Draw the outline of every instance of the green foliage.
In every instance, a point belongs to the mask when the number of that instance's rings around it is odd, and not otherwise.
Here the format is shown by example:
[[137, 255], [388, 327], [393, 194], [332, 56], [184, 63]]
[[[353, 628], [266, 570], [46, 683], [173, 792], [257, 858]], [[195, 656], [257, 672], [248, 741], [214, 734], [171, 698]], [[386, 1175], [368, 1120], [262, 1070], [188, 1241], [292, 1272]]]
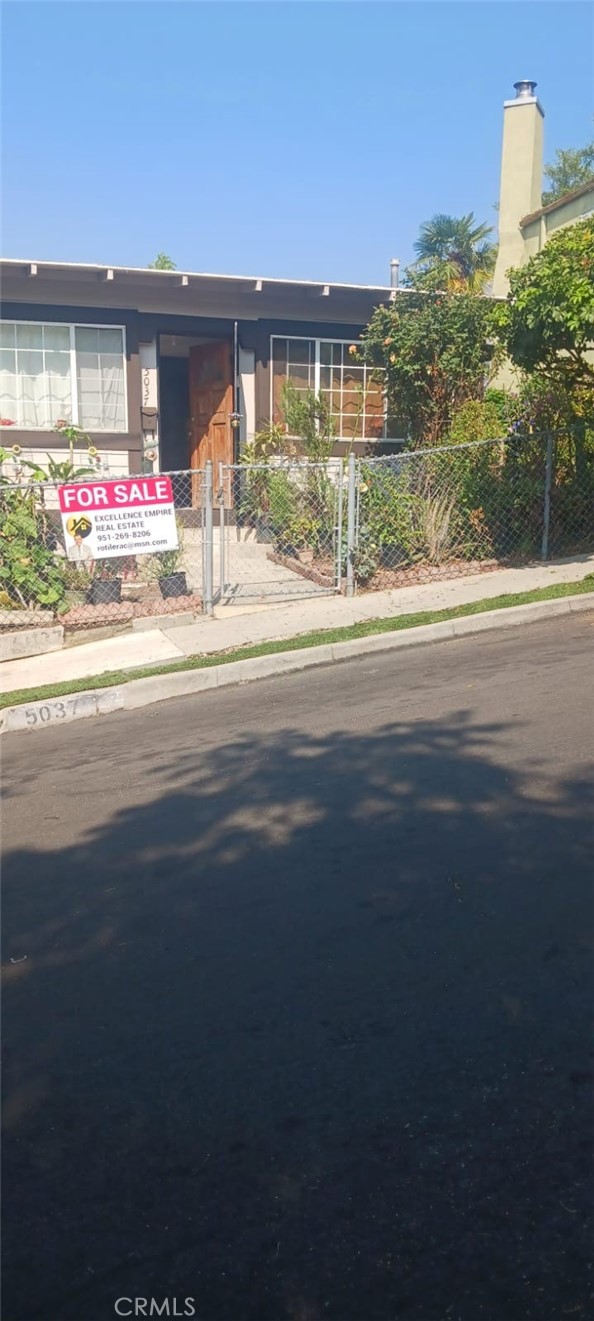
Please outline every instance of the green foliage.
[[493, 324], [493, 306], [487, 299], [470, 294], [430, 295], [404, 290], [393, 304], [377, 308], [362, 338], [362, 355], [367, 361], [384, 370], [389, 413], [402, 419], [415, 446], [437, 444], [446, 437], [454, 414], [467, 399], [483, 399], [487, 368], [493, 354], [490, 340]]
[[41, 483], [47, 482], [66, 483], [79, 480], [88, 475], [96, 476], [96, 468], [88, 466], [76, 467], [69, 460], [57, 461], [47, 454], [47, 467], [45, 468], [36, 463], [23, 460], [22, 467], [29, 469], [33, 475], [31, 480]]
[[154, 557], [158, 562], [158, 576], [163, 577], [168, 576], [176, 572], [178, 568], [181, 556], [181, 549], [172, 549], [159, 553]]
[[157, 551], [149, 558], [150, 577], [168, 577], [170, 573], [176, 573], [180, 565], [181, 558], [183, 554], [183, 528], [178, 517], [176, 521], [177, 539], [177, 546], [168, 551]]
[[268, 496], [268, 510], [271, 527], [278, 535], [282, 535], [284, 529], [299, 515], [299, 499], [297, 487], [286, 472], [279, 469], [273, 469], [269, 475]]
[[410, 485], [410, 466], [399, 462], [395, 464], [372, 468], [363, 466], [361, 474], [360, 495], [360, 524], [369, 530], [372, 542], [380, 551], [390, 546], [393, 561], [415, 559], [419, 549], [415, 521], [416, 506], [418, 499]]
[[[333, 535], [334, 491], [328, 476], [322, 466], [330, 456], [334, 439], [334, 423], [323, 395], [316, 396], [312, 391], [299, 391], [289, 381], [283, 387], [281, 404], [283, 423], [268, 423], [242, 451], [242, 461], [247, 467], [239, 503], [240, 514], [252, 524], [265, 522], [277, 548], [284, 554], [309, 547], [318, 553], [331, 543]], [[279, 456], [297, 458], [298, 454], [319, 466], [304, 468], [300, 475], [296, 469], [287, 469], [273, 462]]]
[[[4, 479], [0, 479], [0, 590], [14, 606], [27, 608], [44, 607], [56, 607], [64, 595], [63, 567], [47, 543], [47, 519], [44, 511], [37, 505], [34, 490], [10, 487]], [[0, 463], [7, 455], [0, 449]]]
[[489, 224], [477, 224], [473, 213], [458, 218], [438, 213], [421, 226], [419, 238], [414, 245], [418, 260], [407, 270], [407, 277], [415, 287], [453, 291], [467, 291], [480, 292], [493, 272], [497, 249], [496, 245], [488, 241], [493, 231]]
[[542, 192], [542, 205], [546, 206], [582, 184], [594, 180], [594, 139], [581, 148], [574, 149], [557, 150], [554, 162], [549, 165], [545, 166], [544, 173], [552, 186]]
[[515, 398], [502, 390], [488, 390], [482, 400], [468, 399], [455, 411], [452, 417], [448, 440], [453, 445], [465, 444], [490, 439], [496, 439], [506, 435], [517, 410]]
[[316, 462], [323, 462], [330, 456], [336, 435], [335, 426], [327, 400], [322, 393], [316, 395], [312, 390], [298, 390], [290, 381], [286, 381], [283, 386], [281, 398], [281, 410], [288, 435], [297, 439], [301, 442], [307, 458]]
[[541, 251], [523, 267], [510, 272], [510, 289], [507, 301], [496, 309], [496, 322], [501, 343], [513, 364], [529, 374], [537, 373], [558, 391], [567, 394], [585, 387], [594, 387], [594, 366], [585, 356], [594, 346], [594, 219], [587, 219], [556, 233]]
[[68, 442], [69, 458], [64, 460], [54, 460], [50, 455], [46, 453], [47, 465], [46, 469], [37, 463], [23, 460], [22, 467], [29, 469], [32, 474], [32, 480], [39, 482], [50, 482], [65, 483], [78, 480], [90, 475], [96, 476], [96, 467], [92, 464], [76, 467], [74, 461], [74, 452], [77, 445], [86, 445], [89, 458], [94, 459], [97, 455], [97, 450], [92, 446], [90, 436], [79, 428], [65, 421], [58, 421], [54, 429], [55, 432]]
[[[355, 579], [359, 584], [365, 584], [373, 578], [379, 566], [380, 559], [379, 548], [370, 529], [361, 526], [359, 533], [357, 544], [354, 551], [353, 563]], [[346, 572], [346, 545], [343, 560], [344, 569]]]
[[286, 439], [284, 426], [270, 421], [254, 435], [253, 439], [244, 446], [241, 455], [242, 464], [248, 469], [244, 479], [239, 501], [239, 511], [242, 517], [252, 524], [258, 521], [267, 513], [269, 506], [270, 461], [273, 456], [281, 453], [285, 449]]
[[147, 268], [149, 269], [173, 271], [177, 269], [176, 263], [165, 252], [159, 252], [153, 262], [149, 263]]

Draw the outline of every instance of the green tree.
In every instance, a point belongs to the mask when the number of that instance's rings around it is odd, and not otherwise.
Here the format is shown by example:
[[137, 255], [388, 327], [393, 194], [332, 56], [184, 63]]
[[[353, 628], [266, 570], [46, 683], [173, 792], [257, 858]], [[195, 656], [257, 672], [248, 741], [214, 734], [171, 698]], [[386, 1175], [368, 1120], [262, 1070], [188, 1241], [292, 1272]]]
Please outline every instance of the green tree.
[[402, 291], [394, 303], [377, 308], [362, 338], [361, 356], [383, 371], [387, 395], [388, 415], [404, 423], [414, 445], [438, 444], [447, 436], [452, 417], [467, 399], [483, 399], [493, 352], [492, 345], [493, 308], [490, 300], [468, 293], [435, 295], [416, 291]]
[[438, 213], [421, 226], [419, 237], [414, 246], [417, 258], [406, 274], [414, 285], [421, 288], [442, 288], [449, 291], [471, 290], [477, 292], [484, 288], [494, 268], [497, 248], [488, 240], [493, 231], [489, 224], [477, 224], [473, 212], [460, 218]]
[[544, 172], [551, 185], [548, 189], [544, 190], [542, 196], [542, 205], [548, 205], [583, 183], [594, 181], [594, 139], [581, 148], [573, 149], [557, 150], [554, 162], [546, 166]]
[[172, 271], [177, 269], [176, 263], [166, 253], [160, 252], [157, 255], [154, 261], [148, 264], [148, 269], [165, 270], [170, 270]]
[[510, 288], [507, 301], [496, 309], [496, 321], [500, 340], [507, 355], [515, 366], [529, 374], [536, 373], [553, 387], [567, 394], [594, 386], [594, 363], [586, 356], [594, 347], [594, 219], [587, 219], [556, 233], [541, 251], [524, 266], [510, 272]]

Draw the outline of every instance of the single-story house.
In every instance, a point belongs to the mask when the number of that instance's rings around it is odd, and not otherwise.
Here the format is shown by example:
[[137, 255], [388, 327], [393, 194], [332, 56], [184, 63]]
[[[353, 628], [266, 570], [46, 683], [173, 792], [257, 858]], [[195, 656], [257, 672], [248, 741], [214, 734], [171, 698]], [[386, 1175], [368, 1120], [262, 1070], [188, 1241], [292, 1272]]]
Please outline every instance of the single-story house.
[[203, 467], [206, 461], [237, 463], [243, 445], [265, 421], [277, 417], [283, 381], [324, 393], [334, 415], [337, 454], [356, 442], [356, 448], [389, 450], [382, 389], [348, 351], [378, 305], [398, 296], [393, 288], [52, 262], [7, 260], [0, 262], [2, 305], [0, 444], [21, 446], [23, 455], [60, 454], [65, 444], [52, 430], [64, 419], [86, 431], [102, 457], [104, 471], [117, 475], [142, 471], [171, 471]]

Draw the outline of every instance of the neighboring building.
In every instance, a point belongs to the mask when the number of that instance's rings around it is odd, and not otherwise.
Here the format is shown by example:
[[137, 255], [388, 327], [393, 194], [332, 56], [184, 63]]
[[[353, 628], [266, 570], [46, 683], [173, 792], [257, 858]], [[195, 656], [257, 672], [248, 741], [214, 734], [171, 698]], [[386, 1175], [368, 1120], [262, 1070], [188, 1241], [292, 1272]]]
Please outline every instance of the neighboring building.
[[335, 416], [338, 454], [355, 441], [358, 448], [388, 446], [382, 389], [348, 352], [377, 306], [396, 296], [392, 288], [56, 263], [7, 260], [2, 263], [1, 443], [31, 452], [63, 453], [63, 443], [51, 430], [64, 418], [87, 431], [110, 473], [201, 468], [207, 459], [231, 463], [238, 458], [243, 443], [268, 419], [278, 415], [281, 382], [289, 378], [297, 387], [323, 391]]
[[546, 206], [542, 207], [544, 112], [535, 94], [537, 84], [531, 80], [514, 83], [516, 98], [505, 102], [499, 207], [499, 247], [492, 287], [494, 296], [505, 297], [509, 288], [507, 273], [510, 268], [522, 266], [543, 247], [549, 237], [557, 230], [586, 217], [594, 212], [594, 180], [580, 186]]

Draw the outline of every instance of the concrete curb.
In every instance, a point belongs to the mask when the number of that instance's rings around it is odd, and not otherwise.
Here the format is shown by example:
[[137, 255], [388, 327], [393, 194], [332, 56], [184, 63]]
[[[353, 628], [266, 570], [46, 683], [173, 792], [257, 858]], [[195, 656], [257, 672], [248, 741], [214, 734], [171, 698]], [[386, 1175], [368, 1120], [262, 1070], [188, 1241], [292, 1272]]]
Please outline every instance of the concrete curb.
[[97, 689], [6, 708], [0, 712], [0, 733], [40, 729], [122, 710], [133, 710], [172, 698], [185, 696], [281, 674], [295, 672], [355, 657], [483, 632], [492, 629], [523, 625], [550, 617], [594, 609], [594, 592], [576, 596], [531, 603], [411, 628], [403, 631], [372, 635], [358, 639], [216, 665], [200, 670], [182, 671], [168, 675], [157, 675], [131, 681], [124, 685]]

